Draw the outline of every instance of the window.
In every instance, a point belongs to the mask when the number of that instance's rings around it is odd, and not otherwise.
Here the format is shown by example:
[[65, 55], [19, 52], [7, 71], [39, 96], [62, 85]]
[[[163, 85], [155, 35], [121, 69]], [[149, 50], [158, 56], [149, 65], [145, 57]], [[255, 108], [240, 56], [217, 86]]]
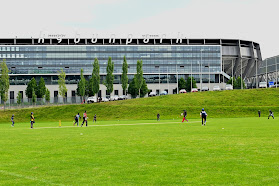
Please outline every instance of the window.
[[10, 99], [14, 99], [14, 91], [10, 91]]
[[75, 90], [71, 92], [73, 93], [71, 94], [73, 98], [74, 97], [76, 96], [76, 91]]
[[20, 94], [21, 92], [21, 99], [23, 99], [23, 91], [19, 91]]
[[58, 97], [58, 91], [54, 91], [54, 97]]
[[114, 95], [119, 95], [118, 90], [114, 90]]

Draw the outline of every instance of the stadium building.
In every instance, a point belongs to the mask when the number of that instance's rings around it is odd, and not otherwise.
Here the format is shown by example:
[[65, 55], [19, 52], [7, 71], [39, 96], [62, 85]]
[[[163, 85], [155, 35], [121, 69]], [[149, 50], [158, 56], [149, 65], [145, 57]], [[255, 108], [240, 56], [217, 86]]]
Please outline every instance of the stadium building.
[[[112, 95], [123, 95], [123, 91], [121, 85], [121, 78], [123, 57], [126, 56], [128, 64], [128, 72], [129, 80], [131, 80], [136, 72], [136, 66], [137, 60], [143, 60], [143, 67], [144, 77], [150, 90], [159, 93], [166, 90], [169, 94], [176, 94], [178, 85], [177, 80], [182, 77], [186, 79], [192, 75], [196, 80], [198, 89], [205, 86], [212, 90], [213, 86], [218, 85], [224, 89], [225, 82], [233, 76], [236, 77], [241, 76], [244, 80], [248, 77], [253, 76], [262, 58], [259, 44], [251, 41], [228, 39], [197, 39], [175, 38], [150, 38], [146, 39], [128, 38], [127, 39], [115, 38], [111, 39], [99, 38], [78, 39], [74, 38], [6, 38], [0, 40], [0, 60], [5, 59], [10, 72], [10, 83], [9, 98], [14, 99], [20, 90], [25, 98], [25, 90], [28, 82], [34, 77], [38, 80], [43, 77], [52, 97], [59, 97], [58, 92], [58, 72], [61, 68], [67, 73], [66, 82], [68, 90], [67, 97], [77, 97], [76, 93], [77, 83], [80, 77], [80, 69], [84, 68], [84, 74], [87, 79], [91, 76], [93, 68], [92, 64], [95, 58], [99, 58], [101, 83], [105, 80], [108, 57], [112, 57], [114, 64], [114, 90]], [[106, 96], [106, 87], [102, 84], [100, 88], [99, 96]]]
[[247, 84], [251, 85], [252, 88], [258, 88], [260, 82], [265, 82], [267, 86], [265, 87], [276, 87], [277, 89], [279, 80], [278, 78], [279, 62], [279, 56], [274, 56], [261, 61], [259, 64], [259, 67], [256, 72], [253, 73], [255, 74], [251, 74], [251, 76], [247, 78]]

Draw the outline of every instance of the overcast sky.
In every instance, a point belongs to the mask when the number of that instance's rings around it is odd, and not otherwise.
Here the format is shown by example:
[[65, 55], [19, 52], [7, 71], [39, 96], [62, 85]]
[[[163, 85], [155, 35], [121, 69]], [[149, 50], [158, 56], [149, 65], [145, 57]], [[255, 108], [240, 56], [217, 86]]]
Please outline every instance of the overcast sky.
[[169, 37], [176, 37], [179, 32], [188, 38], [221, 38], [251, 40], [260, 44], [263, 58], [271, 57], [279, 54], [279, 27], [278, 20], [279, 0], [78, 0], [74, 1], [58, 0], [50, 0], [46, 1], [30, 0], [19, 1], [14, 0], [4, 1], [1, 0], [1, 37], [39, 37], [40, 31], [50, 34], [66, 34], [67, 37], [74, 37], [77, 31], [83, 37], [90, 37], [94, 34], [98, 34], [99, 37], [108, 37], [112, 34], [116, 34], [117, 37], [125, 37], [129, 34], [133, 34], [134, 37], [139, 37], [145, 34], [154, 34], [158, 35], [165, 34]]

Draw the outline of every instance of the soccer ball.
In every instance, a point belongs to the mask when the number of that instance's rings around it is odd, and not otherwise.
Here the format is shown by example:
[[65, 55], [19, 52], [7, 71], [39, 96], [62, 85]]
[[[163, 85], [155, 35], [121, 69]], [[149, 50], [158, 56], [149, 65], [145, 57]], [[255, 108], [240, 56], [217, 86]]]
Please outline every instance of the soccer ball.
[[183, 113], [181, 113], [181, 116], [183, 116]]

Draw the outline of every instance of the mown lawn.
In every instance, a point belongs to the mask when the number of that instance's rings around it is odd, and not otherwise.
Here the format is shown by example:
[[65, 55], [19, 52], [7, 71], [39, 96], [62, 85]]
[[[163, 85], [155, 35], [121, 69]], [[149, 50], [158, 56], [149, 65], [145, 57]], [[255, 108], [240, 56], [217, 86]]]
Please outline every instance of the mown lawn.
[[279, 89], [273, 88], [275, 89], [248, 89], [244, 90], [216, 91], [191, 93], [161, 96], [120, 101], [115, 101], [104, 103], [82, 104], [59, 106], [50, 106], [37, 108], [19, 109], [0, 111], [0, 122], [6, 122], [10, 120], [13, 113], [17, 121], [24, 122], [28, 121], [30, 117], [30, 113], [34, 112], [37, 120], [41, 122], [46, 121], [56, 121], [60, 120], [67, 121], [71, 121], [78, 112], [81, 114], [86, 110], [90, 119], [96, 114], [102, 120], [131, 120], [152, 119], [156, 118], [157, 113], [161, 114], [162, 119], [176, 119], [184, 109], [187, 109], [189, 118], [198, 118], [202, 108], [204, 108], [211, 117], [218, 118], [249, 117], [256, 117], [259, 109], [263, 113], [261, 114], [267, 116], [270, 108], [274, 113], [279, 113]]
[[277, 185], [279, 181], [279, 123], [277, 118], [268, 120], [267, 117], [255, 118], [209, 118], [206, 126], [202, 126], [199, 119], [190, 119], [189, 123], [180, 123], [180, 120], [164, 120], [159, 122], [152, 120], [99, 121], [95, 127], [90, 119], [89, 127], [73, 127], [71, 122], [62, 122], [62, 128], [57, 127], [59, 122], [35, 122], [35, 129], [29, 129], [29, 123], [16, 123], [15, 127], [11, 127], [9, 122], [0, 124], [0, 185], [19, 185], [28, 184], [47, 185], [54, 184], [63, 185], [92, 184], [105, 185], [109, 184], [118, 185], [174, 185], [178, 184], [205, 185], [229, 185]]

